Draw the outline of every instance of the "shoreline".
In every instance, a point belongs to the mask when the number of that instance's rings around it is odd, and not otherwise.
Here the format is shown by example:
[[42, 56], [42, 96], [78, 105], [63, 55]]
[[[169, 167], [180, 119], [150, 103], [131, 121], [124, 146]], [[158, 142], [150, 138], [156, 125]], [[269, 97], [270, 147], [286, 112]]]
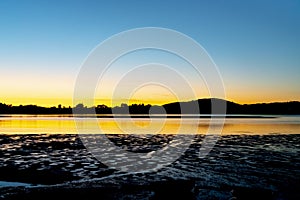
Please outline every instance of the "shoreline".
[[197, 115], [189, 114], [168, 114], [164, 115], [152, 114], [151, 115], [145, 114], [73, 114], [21, 114], [0, 114], [0, 118], [9, 118], [17, 116], [24, 117], [51, 117], [72, 118], [196, 118], [194, 119], [201, 118], [239, 118], [243, 119], [244, 118], [264, 118], [268, 119], [269, 118], [278, 118], [282, 116], [300, 116], [298, 115], [280, 115], [264, 114], [260, 115], [254, 114], [235, 114], [221, 115], [215, 114], [217, 115], [203, 114]]

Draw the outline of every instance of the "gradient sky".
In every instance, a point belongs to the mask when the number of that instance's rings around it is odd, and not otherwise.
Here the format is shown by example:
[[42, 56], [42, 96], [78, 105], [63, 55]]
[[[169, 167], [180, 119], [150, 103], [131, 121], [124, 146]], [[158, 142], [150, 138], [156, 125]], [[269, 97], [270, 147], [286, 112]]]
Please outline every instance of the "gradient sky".
[[[0, 98], [0, 102], [16, 105], [23, 104], [36, 104], [47, 106], [62, 104], [67, 106], [72, 105], [73, 87], [81, 65], [90, 52], [101, 42], [111, 36], [125, 30], [142, 27], [162, 27], [177, 30], [193, 38], [204, 47], [219, 68], [225, 84], [227, 99], [241, 103], [245, 103], [300, 100], [300, 1], [296, 0], [264, 1], [233, 1], [229, 0], [211, 1], [129, 1], [81, 1], [70, 0], [52, 1], [40, 0], [13, 1], [0, 1]], [[172, 98], [163, 98], [162, 102], [156, 102], [146, 97], [151, 95], [151, 89], [137, 92], [134, 98], [155, 103], [172, 102]], [[97, 97], [100, 103], [106, 103], [109, 98], [109, 94]]]

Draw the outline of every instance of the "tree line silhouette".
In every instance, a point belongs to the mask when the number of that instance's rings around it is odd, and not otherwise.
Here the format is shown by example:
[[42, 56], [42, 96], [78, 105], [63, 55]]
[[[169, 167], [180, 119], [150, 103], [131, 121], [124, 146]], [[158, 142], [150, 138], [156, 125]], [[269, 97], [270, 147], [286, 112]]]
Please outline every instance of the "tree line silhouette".
[[[0, 103], [0, 114], [70, 114], [74, 113], [91, 114], [96, 112], [98, 114], [149, 114], [149, 110], [151, 114], [212, 114], [212, 109], [212, 105], [215, 107], [226, 105], [226, 114], [274, 114], [278, 115], [282, 114], [295, 115], [300, 114], [300, 101], [266, 103], [246, 104], [240, 104], [220, 99], [212, 98], [210, 99], [201, 99], [185, 102], [177, 102], [166, 104], [161, 106], [146, 104], [136, 104], [128, 105], [123, 103], [119, 106], [109, 107], [103, 104], [91, 107], [84, 106], [83, 104], [79, 104], [74, 107], [62, 107], [61, 105], [50, 107], [43, 107], [35, 105], [24, 105], [14, 106], [2, 103]], [[217, 110], [214, 114], [225, 114], [222, 112]]]

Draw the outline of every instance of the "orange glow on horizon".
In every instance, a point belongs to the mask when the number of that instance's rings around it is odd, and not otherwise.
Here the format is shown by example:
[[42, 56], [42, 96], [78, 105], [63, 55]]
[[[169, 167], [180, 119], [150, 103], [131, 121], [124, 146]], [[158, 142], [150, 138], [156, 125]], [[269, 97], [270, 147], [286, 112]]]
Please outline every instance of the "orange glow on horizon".
[[[23, 105], [34, 105], [46, 107], [51, 107], [60, 105], [65, 107], [69, 107], [69, 106], [73, 107], [73, 102], [72, 98], [15, 98], [6, 98], [0, 97], [0, 103], [4, 103], [4, 104], [16, 106]], [[106, 98], [108, 99], [95, 99], [94, 105], [85, 105], [89, 107], [92, 106], [102, 105], [102, 104], [106, 105], [110, 107], [119, 106], [123, 103], [125, 103], [129, 105], [134, 104], [140, 104], [161, 105], [174, 102], [178, 102], [176, 98], [152, 99], [151, 98], [139, 99], [134, 98], [129, 100], [122, 99], [118, 100], [115, 100], [112, 106], [112, 99]], [[247, 97], [239, 98], [226, 96], [226, 100], [240, 104], [246, 104], [265, 103], [280, 102], [299, 101], [300, 98], [293, 98], [287, 99], [283, 97], [281, 98], [256, 98]], [[195, 99], [187, 99], [181, 101], [190, 101]], [[207, 98], [212, 98], [207, 96], [205, 97], [201, 97], [198, 99]]]

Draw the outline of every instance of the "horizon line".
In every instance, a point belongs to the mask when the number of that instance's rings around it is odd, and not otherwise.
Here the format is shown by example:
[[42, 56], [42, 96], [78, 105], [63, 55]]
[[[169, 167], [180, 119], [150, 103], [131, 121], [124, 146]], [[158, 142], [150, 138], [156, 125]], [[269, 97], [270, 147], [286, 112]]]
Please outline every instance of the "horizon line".
[[200, 100], [211, 99], [217, 99], [226, 101], [241, 105], [248, 105], [263, 104], [282, 103], [296, 102], [300, 102], [300, 100], [295, 100], [277, 101], [262, 102], [248, 103], [239, 103], [235, 101], [231, 100], [218, 98], [214, 97], [210, 97], [212, 98], [201, 98], [192, 100], [182, 101], [176, 101], [165, 103], [158, 105], [159, 104], [144, 103], [144, 102], [128, 104], [124, 102], [122, 102], [118, 105], [114, 106], [109, 106], [105, 104], [104, 103], [91, 106], [85, 106], [83, 102], [78, 103], [74, 106], [75, 105], [63, 105], [60, 103], [56, 104], [56, 107], [55, 105], [49, 106], [43, 106], [36, 104], [23, 104], [15, 105], [2, 102], [0, 102], [0, 104], [17, 107], [20, 106], [34, 106], [47, 108], [51, 108], [55, 107], [56, 108], [60, 106], [63, 108], [74, 108], [78, 105], [81, 104], [87, 108], [98, 107], [96, 106], [103, 105], [108, 107], [109, 108], [120, 107], [123, 105], [121, 104], [126, 104], [127, 106], [138, 105], [143, 105], [158, 106], [162, 106], [167, 104], [183, 102], [188, 102]]

